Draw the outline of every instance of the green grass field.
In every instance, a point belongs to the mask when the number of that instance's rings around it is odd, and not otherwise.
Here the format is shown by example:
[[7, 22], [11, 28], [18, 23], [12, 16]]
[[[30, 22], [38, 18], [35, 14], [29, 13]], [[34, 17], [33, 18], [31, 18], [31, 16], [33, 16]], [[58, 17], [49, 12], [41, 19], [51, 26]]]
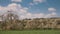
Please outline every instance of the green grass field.
[[0, 34], [60, 34], [60, 30], [25, 30], [23, 31], [0, 31]]

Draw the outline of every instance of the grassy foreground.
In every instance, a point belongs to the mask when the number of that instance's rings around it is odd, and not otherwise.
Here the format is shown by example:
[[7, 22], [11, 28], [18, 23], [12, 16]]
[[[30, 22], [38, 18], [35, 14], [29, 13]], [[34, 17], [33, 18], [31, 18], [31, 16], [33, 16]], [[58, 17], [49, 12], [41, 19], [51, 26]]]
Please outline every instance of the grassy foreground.
[[0, 31], [0, 34], [60, 34], [60, 30], [25, 30], [23, 31]]

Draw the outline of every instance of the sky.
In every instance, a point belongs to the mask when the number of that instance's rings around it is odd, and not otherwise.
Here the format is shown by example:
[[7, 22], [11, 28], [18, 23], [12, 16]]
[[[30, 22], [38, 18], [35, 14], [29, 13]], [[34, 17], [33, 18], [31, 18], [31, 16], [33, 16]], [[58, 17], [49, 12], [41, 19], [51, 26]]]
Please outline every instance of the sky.
[[8, 11], [13, 11], [17, 13], [15, 14], [18, 14], [20, 19], [22, 19], [29, 18], [27, 19], [32, 18], [45, 18], [56, 17], [60, 17], [60, 0], [0, 0], [0, 15], [2, 15], [6, 13]]

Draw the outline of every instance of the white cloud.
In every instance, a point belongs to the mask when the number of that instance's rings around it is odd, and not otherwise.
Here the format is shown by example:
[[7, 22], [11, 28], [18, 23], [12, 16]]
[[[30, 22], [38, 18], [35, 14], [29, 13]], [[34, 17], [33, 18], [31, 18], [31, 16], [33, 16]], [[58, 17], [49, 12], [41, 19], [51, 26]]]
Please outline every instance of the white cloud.
[[47, 1], [48, 0], [32, 0], [34, 1], [29, 3], [31, 6], [36, 5], [40, 3], [43, 3]]
[[[6, 12], [4, 11], [9, 11], [7, 10], [18, 12], [18, 14], [20, 17], [20, 19], [22, 19], [29, 18], [27, 19], [32, 18], [46, 18], [53, 17], [57, 15], [56, 12], [52, 12], [51, 14], [47, 14], [47, 15], [43, 13], [31, 14], [33, 13], [28, 12], [28, 8], [27, 7], [23, 7], [19, 4], [14, 3], [10, 4], [8, 6], [4, 7], [0, 6], [0, 14]], [[52, 8], [47, 9], [50, 11], [56, 11], [56, 9]]]
[[57, 15], [55, 11], [57, 10], [54, 8], [48, 8], [48, 11], [53, 12], [51, 14], [47, 14], [45, 17], [45, 18], [56, 17]]
[[0, 11], [2, 11], [6, 10], [6, 7], [0, 6]]
[[10, 0], [13, 2], [22, 2], [22, 0]]
[[22, 14], [23, 13], [27, 13], [27, 10], [23, 9], [20, 9], [20, 13]]
[[0, 10], [3, 10], [3, 8], [4, 7], [0, 6]]
[[44, 18], [45, 15], [42, 13], [37, 14], [27, 13], [28, 14], [21, 15], [20, 18], [23, 19], [28, 18], [26, 19], [32, 18], [30, 19], [35, 18]]
[[46, 14], [44, 18], [50, 18], [50, 14], [47, 14], [47, 16]]
[[34, 4], [31, 2], [32, 3], [28, 3], [33, 6]]
[[13, 3], [11, 4], [10, 4], [7, 6], [8, 10], [16, 11], [19, 7], [19, 9], [22, 8], [20, 4]]
[[20, 18], [18, 19], [25, 19], [25, 16], [24, 15], [20, 15]]
[[57, 10], [54, 8], [48, 8], [48, 12], [49, 11], [53, 12]]
[[51, 16], [55, 16], [58, 15], [54, 12], [52, 12]]
[[48, 18], [55, 17], [58, 15], [54, 12], [53, 12], [50, 14], [45, 15], [44, 19], [45, 18]]
[[28, 8], [24, 7], [23, 8], [20, 4], [12, 3], [13, 4], [8, 4], [10, 5], [3, 7], [4, 6], [0, 6], [0, 14], [5, 13], [5, 10], [7, 12], [8, 11], [12, 11], [16, 12], [16, 15], [18, 12], [18, 15], [27, 13]]
[[35, 14], [34, 13], [33, 18], [43, 18], [44, 17], [44, 13], [39, 13], [41, 14]]
[[7, 10], [11, 10], [17, 12], [18, 12], [18, 14], [20, 17], [20, 19], [31, 18], [32, 17], [31, 13], [28, 12], [28, 8], [27, 7], [23, 7], [19, 4], [13, 3], [11, 4], [9, 4], [7, 8], [9, 9]]
[[32, 14], [28, 12], [29, 13], [24, 14], [20, 16], [20, 19], [23, 19], [28, 18], [26, 19], [32, 18], [33, 15]]
[[19, 10], [23, 13], [27, 13], [28, 9], [28, 8], [25, 7]]
[[9, 4], [7, 7], [7, 10], [12, 11], [19, 12], [17, 13], [21, 14], [27, 13], [28, 8], [24, 7], [23, 8], [20, 4], [12, 3], [13, 4]]
[[32, 1], [41, 3], [47, 1], [45, 0], [34, 0]]
[[6, 7], [0, 6], [0, 15], [4, 14], [7, 10], [7, 8]]
[[30, 13], [26, 13], [25, 17], [26, 15], [26, 18], [30, 19], [28, 18], [32, 18], [32, 14]]
[[34, 0], [32, 1], [36, 4], [46, 2], [46, 0]]

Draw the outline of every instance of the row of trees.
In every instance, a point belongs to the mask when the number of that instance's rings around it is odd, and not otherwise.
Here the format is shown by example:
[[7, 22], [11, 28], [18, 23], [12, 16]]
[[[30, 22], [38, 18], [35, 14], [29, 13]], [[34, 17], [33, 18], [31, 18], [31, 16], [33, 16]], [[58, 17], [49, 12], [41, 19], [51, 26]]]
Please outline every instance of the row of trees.
[[60, 29], [60, 18], [39, 18], [31, 19], [27, 19], [19, 20], [19, 19], [18, 15], [15, 14], [10, 11], [7, 12], [9, 13], [5, 16], [3, 16], [4, 20], [3, 18], [1, 22], [0, 20], [0, 30], [18, 30], [29, 29], [27, 30], [32, 29]]

